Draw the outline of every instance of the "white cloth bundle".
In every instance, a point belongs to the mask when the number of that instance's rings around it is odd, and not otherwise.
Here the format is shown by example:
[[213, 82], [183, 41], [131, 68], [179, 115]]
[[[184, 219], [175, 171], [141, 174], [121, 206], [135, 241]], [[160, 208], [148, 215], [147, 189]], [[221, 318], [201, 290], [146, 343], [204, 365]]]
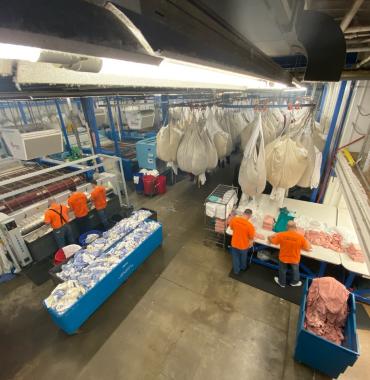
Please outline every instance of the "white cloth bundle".
[[321, 175], [322, 154], [316, 147], [315, 147], [315, 162], [314, 169], [312, 174], [311, 183], [311, 189], [316, 188], [319, 186]]
[[247, 145], [254, 131], [257, 127], [257, 125], [259, 122], [259, 115], [256, 115], [254, 119], [244, 128], [240, 135], [241, 141], [240, 148], [241, 146], [241, 151], [244, 152]]
[[216, 118], [213, 110], [211, 109], [207, 116], [206, 124], [206, 128], [208, 132], [210, 137], [214, 144], [217, 152], [218, 159], [221, 160], [231, 153], [232, 149], [232, 142], [231, 135], [225, 132], [220, 126]]
[[161, 128], [157, 135], [157, 157], [166, 162], [176, 162], [178, 146], [184, 134], [180, 127], [180, 122], [173, 122], [166, 126]]
[[308, 188], [311, 187], [311, 182], [315, 166], [316, 156], [315, 148], [312, 139], [311, 133], [303, 133], [298, 142], [307, 150], [307, 165], [305, 170], [302, 176], [298, 182], [297, 185], [304, 188]]
[[215, 117], [218, 124], [223, 132], [228, 136], [225, 157], [230, 155], [232, 153], [233, 149], [233, 144], [232, 137], [231, 135], [229, 122], [227, 121], [227, 117], [225, 112], [222, 110], [217, 110], [215, 113]]
[[313, 131], [313, 139], [315, 147], [321, 152], [324, 150], [325, 145], [327, 137], [327, 135], [321, 132], [320, 124], [316, 122], [314, 122]]
[[277, 124], [275, 120], [272, 120], [271, 115], [270, 117], [269, 112], [268, 112], [266, 113], [265, 113], [263, 118], [262, 121], [262, 126], [265, 146], [267, 145], [276, 139], [276, 129], [277, 129], [275, 124]]
[[184, 136], [180, 143], [177, 153], [177, 160], [179, 168], [184, 171], [196, 175], [204, 174], [207, 168], [208, 162], [208, 158], [206, 150], [206, 145], [201, 136], [199, 132], [198, 127], [195, 123], [196, 121], [194, 116], [189, 126], [185, 132]]
[[45, 299], [45, 303], [48, 308], [52, 308], [59, 314], [63, 314], [67, 310], [80, 298], [87, 292], [77, 281], [69, 280], [58, 285], [52, 292], [49, 297]]
[[214, 143], [211, 139], [206, 128], [201, 132], [201, 137], [205, 147], [207, 156], [207, 169], [208, 171], [212, 170], [216, 168], [218, 163], [218, 156], [216, 148]]
[[245, 119], [247, 124], [252, 122], [253, 121], [255, 117], [255, 113], [253, 108], [246, 108], [242, 115]]
[[266, 169], [267, 179], [273, 187], [278, 187], [288, 189], [296, 185], [302, 176], [307, 166], [308, 152], [301, 144], [297, 143], [285, 135], [284, 137], [278, 139], [266, 146]]
[[[240, 167], [239, 176], [239, 183], [243, 192], [250, 196], [254, 196], [262, 193], [266, 185], [266, 175], [265, 156], [264, 139], [261, 121], [261, 114], [259, 113], [256, 118], [256, 123], [251, 137], [248, 142], [244, 151], [243, 159]], [[259, 136], [260, 138], [259, 152], [257, 154], [257, 143]]]
[[247, 123], [242, 117], [240, 112], [234, 113], [236, 112], [228, 112], [229, 122], [230, 131], [234, 148], [238, 146], [240, 143], [240, 139], [241, 141], [240, 135], [244, 128], [246, 127]]
[[167, 162], [170, 161], [170, 153], [168, 149], [167, 149], [170, 143], [170, 129], [168, 125], [160, 128], [156, 138], [156, 149], [157, 157], [163, 161]]
[[[66, 258], [68, 258], [72, 256], [82, 248], [80, 245], [75, 244], [71, 244], [64, 247], [63, 248], [63, 252]], [[91, 234], [84, 240], [88, 243], [90, 243], [90, 241], [87, 241], [89, 237], [93, 236], [99, 237], [99, 235], [95, 234]]]

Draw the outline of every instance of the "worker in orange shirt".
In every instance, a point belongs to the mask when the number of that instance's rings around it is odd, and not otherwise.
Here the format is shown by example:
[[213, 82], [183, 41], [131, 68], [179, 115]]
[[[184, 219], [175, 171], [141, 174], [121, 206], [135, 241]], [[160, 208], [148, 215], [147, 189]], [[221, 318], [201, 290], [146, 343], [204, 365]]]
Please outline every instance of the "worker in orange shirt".
[[282, 287], [286, 287], [286, 273], [289, 265], [291, 266], [293, 274], [292, 282], [289, 284], [292, 286], [300, 286], [303, 284], [300, 280], [299, 266], [301, 255], [301, 250], [310, 251], [311, 247], [310, 243], [305, 239], [303, 235], [297, 232], [296, 222], [292, 221], [289, 221], [287, 227], [287, 231], [278, 233], [272, 236], [268, 236], [268, 240], [273, 244], [280, 245], [279, 260], [279, 277], [274, 277], [275, 282]]
[[79, 228], [80, 234], [87, 232], [89, 230], [88, 213], [89, 211], [87, 201], [87, 196], [82, 192], [78, 192], [75, 186], [71, 190], [71, 194], [68, 199], [68, 205], [75, 215], [77, 224]]
[[232, 253], [233, 270], [234, 274], [238, 274], [242, 271], [246, 270], [248, 265], [247, 261], [248, 257], [248, 250], [252, 247], [255, 234], [255, 229], [253, 225], [249, 220], [252, 215], [252, 210], [246, 209], [242, 215], [235, 216], [230, 220], [229, 225], [230, 228], [233, 232], [231, 241]]
[[91, 183], [92, 187], [92, 190], [90, 195], [91, 201], [92, 201], [94, 205], [101, 222], [106, 230], [110, 227], [109, 226], [106, 211], [107, 201], [106, 194], [106, 190], [104, 186], [98, 185], [97, 181], [92, 179]]
[[66, 246], [66, 241], [69, 244], [73, 244], [74, 240], [72, 231], [71, 227], [68, 223], [69, 219], [68, 212], [68, 207], [62, 204], [58, 204], [54, 198], [50, 198], [48, 201], [48, 208], [44, 214], [44, 220], [45, 224], [50, 224], [53, 230], [54, 237], [58, 246], [58, 248], [62, 248]]

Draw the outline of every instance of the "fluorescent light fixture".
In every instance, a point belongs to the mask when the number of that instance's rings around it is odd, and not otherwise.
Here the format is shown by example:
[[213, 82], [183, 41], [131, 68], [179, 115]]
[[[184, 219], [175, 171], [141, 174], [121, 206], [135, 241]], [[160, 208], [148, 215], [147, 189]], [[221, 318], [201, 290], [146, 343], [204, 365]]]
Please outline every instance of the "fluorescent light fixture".
[[307, 91], [307, 88], [302, 86], [298, 88], [288, 88], [284, 89], [284, 92], [303, 92]]
[[[238, 90], [255, 89], [282, 90], [286, 88], [284, 84], [267, 80], [252, 76], [240, 74], [236, 72], [218, 69], [211, 67], [187, 62], [164, 58], [159, 65], [146, 64], [107, 58], [101, 58], [103, 63], [102, 68], [98, 74], [91, 74], [88, 78], [88, 73], [83, 72], [79, 73], [80, 80], [105, 83], [113, 83], [128, 86], [141, 87], [139, 86], [158, 87], [205, 88]], [[36, 62], [38, 61], [43, 50], [38, 48], [25, 46], [0, 43], [0, 59], [6, 59]]]
[[188, 83], [190, 87], [199, 84], [207, 84], [218, 85], [222, 88], [233, 87], [243, 89], [247, 88], [266, 89], [282, 89], [286, 87], [284, 84], [273, 82], [258, 78], [229, 71], [217, 69], [211, 67], [180, 61], [165, 58], [159, 66], [125, 61], [105, 58], [103, 58], [103, 64], [100, 74], [121, 75], [130, 77], [131, 79], [136, 78], [166, 82], [171, 81], [175, 83]]
[[3, 43], [0, 43], [0, 59], [25, 60], [23, 61], [37, 62], [39, 58], [41, 53], [41, 49], [33, 47], [29, 47], [20, 45], [16, 45]]

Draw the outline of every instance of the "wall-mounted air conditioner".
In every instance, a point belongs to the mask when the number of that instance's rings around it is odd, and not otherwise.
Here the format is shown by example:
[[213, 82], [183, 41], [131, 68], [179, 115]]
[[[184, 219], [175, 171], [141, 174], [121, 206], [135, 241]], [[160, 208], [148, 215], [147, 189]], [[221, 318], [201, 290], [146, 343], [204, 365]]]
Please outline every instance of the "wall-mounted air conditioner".
[[63, 139], [61, 131], [50, 129], [28, 132], [22, 132], [18, 129], [12, 129], [1, 129], [1, 133], [4, 141], [9, 151], [14, 158], [24, 160], [29, 160], [52, 154], [63, 152], [64, 149], [63, 144]]

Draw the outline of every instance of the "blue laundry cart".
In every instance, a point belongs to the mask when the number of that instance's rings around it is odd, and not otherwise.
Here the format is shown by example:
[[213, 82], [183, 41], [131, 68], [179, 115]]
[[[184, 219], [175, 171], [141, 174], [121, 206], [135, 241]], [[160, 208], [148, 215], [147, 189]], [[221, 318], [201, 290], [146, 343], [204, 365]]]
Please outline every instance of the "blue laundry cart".
[[359, 356], [359, 347], [356, 329], [356, 307], [354, 295], [351, 293], [348, 300], [349, 308], [349, 313], [345, 327], [344, 332], [345, 339], [341, 345], [336, 344], [305, 329], [304, 325], [308, 290], [312, 280], [307, 279], [304, 285], [297, 330], [296, 343], [294, 356], [295, 360], [319, 371], [327, 375], [331, 378], [336, 378], [346, 370], [348, 366], [353, 366]]

